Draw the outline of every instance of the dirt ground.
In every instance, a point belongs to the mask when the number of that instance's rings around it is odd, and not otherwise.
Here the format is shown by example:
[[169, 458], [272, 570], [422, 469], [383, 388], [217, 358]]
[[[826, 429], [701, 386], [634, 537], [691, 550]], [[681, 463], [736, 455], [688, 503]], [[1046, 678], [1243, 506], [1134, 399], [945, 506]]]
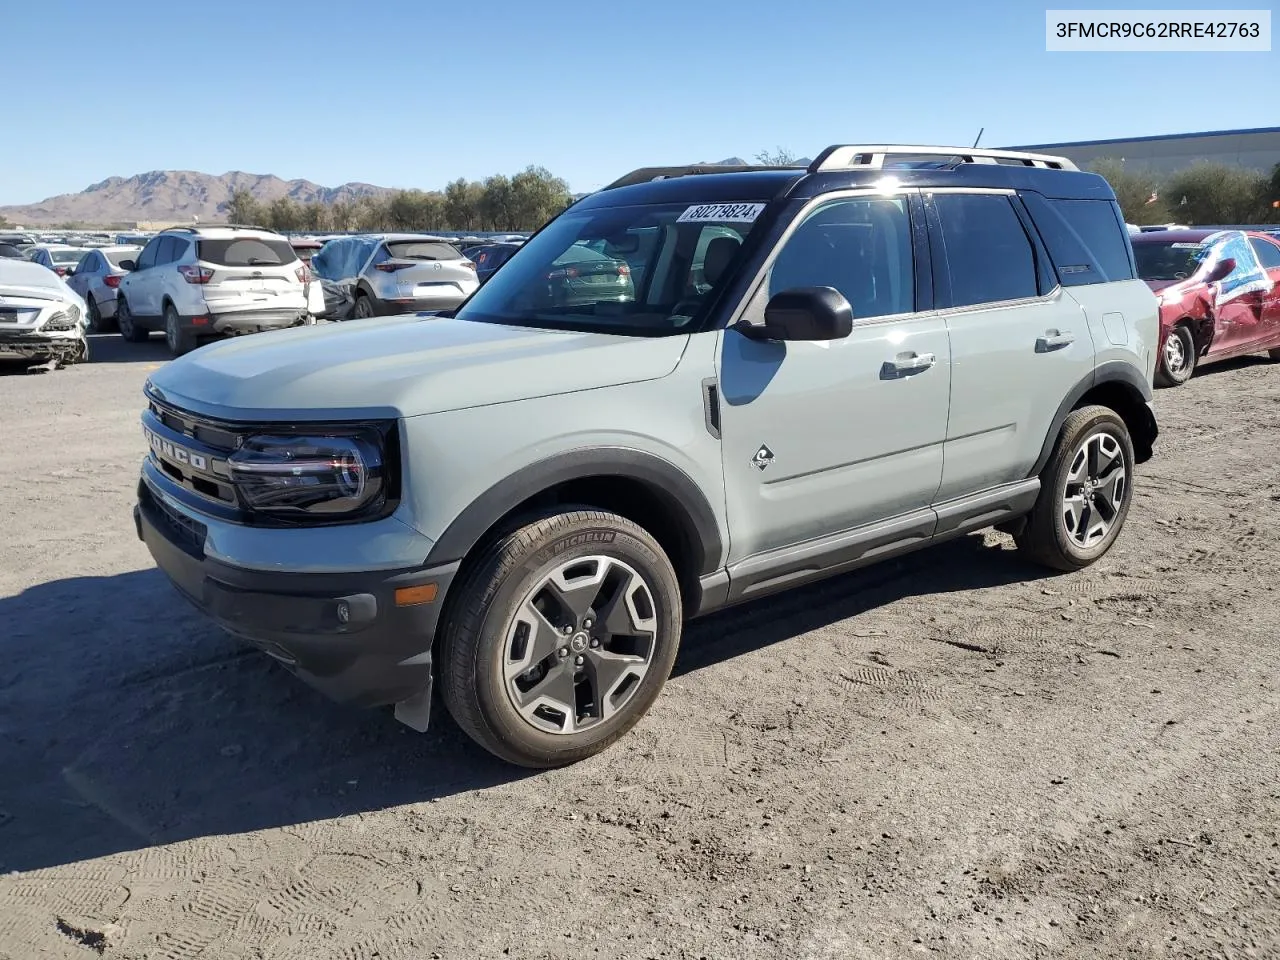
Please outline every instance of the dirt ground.
[[676, 671], [651, 715], [609, 753], [570, 769], [530, 775], [504, 766], [468, 743], [445, 716], [424, 736], [402, 729], [389, 714], [338, 708], [207, 624], [168, 587], [133, 534], [130, 512], [143, 444], [137, 420], [144, 376], [164, 359], [163, 347], [94, 338], [95, 363], [42, 376], [0, 375], [6, 470], [0, 507], [0, 957], [149, 958], [790, 958], [1280, 958], [1280, 743], [1277, 627], [1280, 517], [1280, 367], [1256, 358], [1209, 370], [1156, 398], [1163, 431], [1155, 459], [1140, 469], [1129, 525], [1108, 557], [1084, 573], [1052, 577], [1019, 561], [1006, 538], [989, 533], [714, 617], [689, 628]]

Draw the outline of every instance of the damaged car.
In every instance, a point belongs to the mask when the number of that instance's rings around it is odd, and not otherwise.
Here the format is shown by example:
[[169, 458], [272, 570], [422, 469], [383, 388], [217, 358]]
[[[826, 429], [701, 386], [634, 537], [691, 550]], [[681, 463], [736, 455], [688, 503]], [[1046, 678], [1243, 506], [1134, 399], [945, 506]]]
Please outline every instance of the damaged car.
[[1265, 351], [1275, 360], [1280, 360], [1280, 238], [1256, 231], [1197, 229], [1150, 231], [1131, 237], [1138, 274], [1156, 294], [1160, 308], [1161, 331], [1155, 382], [1165, 387], [1183, 385], [1202, 364]]
[[88, 346], [85, 334], [86, 304], [57, 274], [38, 264], [23, 260], [0, 259], [0, 360], [25, 360], [35, 364], [54, 362], [68, 364], [84, 361], [88, 356]]

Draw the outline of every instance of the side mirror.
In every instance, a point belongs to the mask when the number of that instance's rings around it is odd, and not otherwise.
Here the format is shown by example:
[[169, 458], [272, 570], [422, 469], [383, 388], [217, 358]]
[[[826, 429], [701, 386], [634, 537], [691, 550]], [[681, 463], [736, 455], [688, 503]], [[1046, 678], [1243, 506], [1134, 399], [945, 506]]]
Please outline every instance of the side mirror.
[[1234, 258], [1226, 258], [1217, 262], [1206, 275], [1204, 282], [1209, 283], [1220, 281], [1230, 274], [1236, 267], [1236, 262]]
[[748, 335], [760, 339], [783, 341], [826, 341], [843, 339], [852, 332], [853, 310], [846, 298], [833, 287], [808, 287], [782, 291], [772, 297], [765, 308], [765, 323], [742, 330]]
[[119, 267], [124, 270], [129, 271], [133, 271], [137, 269], [136, 262], [131, 259], [126, 259], [119, 262]]

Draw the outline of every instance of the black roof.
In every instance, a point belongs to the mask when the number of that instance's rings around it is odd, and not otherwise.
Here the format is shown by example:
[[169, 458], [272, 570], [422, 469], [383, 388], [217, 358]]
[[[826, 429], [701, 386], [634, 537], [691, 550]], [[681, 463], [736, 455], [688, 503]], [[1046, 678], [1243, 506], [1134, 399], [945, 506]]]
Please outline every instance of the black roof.
[[667, 203], [764, 202], [779, 198], [808, 199], [834, 190], [873, 186], [889, 176], [905, 187], [963, 187], [1032, 190], [1052, 199], [1114, 199], [1113, 191], [1101, 176], [1086, 172], [990, 163], [965, 163], [950, 167], [927, 167], [849, 168], [810, 173], [803, 169], [787, 167], [720, 172], [698, 171], [641, 182], [630, 182], [630, 176], [621, 179], [629, 185], [606, 188], [580, 200], [574, 207], [590, 208]]

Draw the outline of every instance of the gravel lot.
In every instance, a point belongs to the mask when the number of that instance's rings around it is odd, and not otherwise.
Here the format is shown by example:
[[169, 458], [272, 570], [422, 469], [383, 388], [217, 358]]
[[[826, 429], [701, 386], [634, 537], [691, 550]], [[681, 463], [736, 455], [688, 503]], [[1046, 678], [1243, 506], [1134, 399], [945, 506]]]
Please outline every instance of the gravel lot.
[[133, 533], [130, 509], [143, 444], [137, 422], [143, 378], [166, 358], [162, 346], [95, 337], [95, 363], [41, 376], [0, 375], [0, 408], [10, 463], [0, 520], [0, 956], [137, 958], [770, 957], [795, 958], [1280, 957], [1280, 686], [1276, 680], [1280, 505], [1280, 369], [1260, 358], [1211, 369], [1157, 399], [1163, 434], [1154, 460], [1141, 469], [1129, 525], [1111, 555], [1084, 573], [1050, 577], [1018, 561], [1007, 538], [989, 533], [711, 618], [690, 628], [676, 671], [650, 717], [610, 752], [574, 768], [529, 776], [472, 747], [443, 715], [428, 735], [411, 734], [386, 714], [333, 707], [271, 662], [206, 625], [168, 586]]

